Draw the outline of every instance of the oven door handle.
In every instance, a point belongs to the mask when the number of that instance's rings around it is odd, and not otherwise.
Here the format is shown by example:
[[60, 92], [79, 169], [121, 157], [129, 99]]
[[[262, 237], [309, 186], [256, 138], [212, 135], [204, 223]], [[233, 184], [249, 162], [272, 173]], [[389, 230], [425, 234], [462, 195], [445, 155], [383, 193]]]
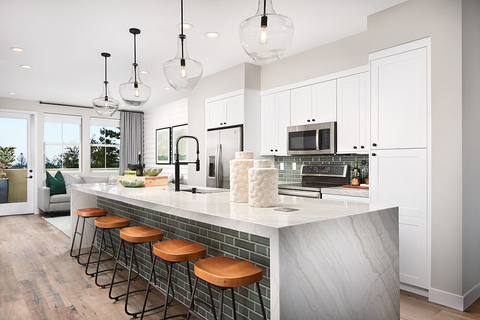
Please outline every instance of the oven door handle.
[[283, 189], [279, 189], [278, 193], [280, 194], [278, 195], [285, 195], [303, 197], [310, 198], [314, 198], [321, 199], [321, 193], [319, 192], [309, 191], [293, 190]]

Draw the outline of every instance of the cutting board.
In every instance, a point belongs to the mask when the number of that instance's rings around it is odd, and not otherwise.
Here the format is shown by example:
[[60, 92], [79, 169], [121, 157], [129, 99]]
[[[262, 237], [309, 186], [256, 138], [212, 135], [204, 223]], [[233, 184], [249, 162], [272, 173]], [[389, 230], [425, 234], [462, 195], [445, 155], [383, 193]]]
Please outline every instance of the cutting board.
[[342, 185], [342, 187], [346, 188], [350, 188], [365, 189], [369, 189], [369, 187], [367, 186], [358, 186], [346, 185]]
[[168, 185], [168, 176], [161, 176], [153, 177], [143, 176], [139, 177], [135, 176], [118, 176], [117, 179], [117, 184], [121, 186], [121, 181], [126, 180], [144, 180], [144, 187], [163, 186]]

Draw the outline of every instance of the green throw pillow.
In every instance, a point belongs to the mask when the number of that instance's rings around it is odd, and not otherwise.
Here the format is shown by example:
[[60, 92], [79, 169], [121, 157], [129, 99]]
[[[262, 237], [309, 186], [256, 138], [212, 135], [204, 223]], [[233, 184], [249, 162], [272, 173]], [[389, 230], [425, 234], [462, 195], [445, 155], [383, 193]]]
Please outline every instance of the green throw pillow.
[[47, 171], [46, 174], [46, 186], [50, 188], [50, 195], [65, 194], [66, 194], [66, 189], [64, 179], [62, 173], [58, 170], [54, 177]]

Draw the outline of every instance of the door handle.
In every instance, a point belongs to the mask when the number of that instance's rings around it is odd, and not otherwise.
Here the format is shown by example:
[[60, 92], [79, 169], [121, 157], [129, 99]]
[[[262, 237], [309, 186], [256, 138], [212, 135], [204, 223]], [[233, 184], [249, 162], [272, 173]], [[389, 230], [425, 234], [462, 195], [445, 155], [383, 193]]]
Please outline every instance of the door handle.
[[376, 153], [372, 153], [372, 156], [376, 156]]
[[223, 170], [222, 151], [222, 145], [218, 143], [216, 151], [216, 162], [215, 167], [216, 165], [215, 175], [216, 187], [218, 188], [222, 188], [223, 186]]
[[372, 146], [375, 147], [378, 145], [375, 143], [373, 143]]
[[29, 179], [33, 179], [33, 176], [28, 176], [25, 178]]

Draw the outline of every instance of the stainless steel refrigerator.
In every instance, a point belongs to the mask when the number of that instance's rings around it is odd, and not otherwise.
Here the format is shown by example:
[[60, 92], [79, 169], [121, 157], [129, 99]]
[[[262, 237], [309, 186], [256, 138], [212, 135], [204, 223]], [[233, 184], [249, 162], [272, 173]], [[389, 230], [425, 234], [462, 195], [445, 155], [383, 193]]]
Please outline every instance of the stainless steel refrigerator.
[[229, 161], [235, 158], [235, 152], [243, 151], [243, 126], [237, 126], [233, 127], [211, 129], [207, 130], [207, 161], [206, 186], [216, 188], [230, 188], [230, 168]]

